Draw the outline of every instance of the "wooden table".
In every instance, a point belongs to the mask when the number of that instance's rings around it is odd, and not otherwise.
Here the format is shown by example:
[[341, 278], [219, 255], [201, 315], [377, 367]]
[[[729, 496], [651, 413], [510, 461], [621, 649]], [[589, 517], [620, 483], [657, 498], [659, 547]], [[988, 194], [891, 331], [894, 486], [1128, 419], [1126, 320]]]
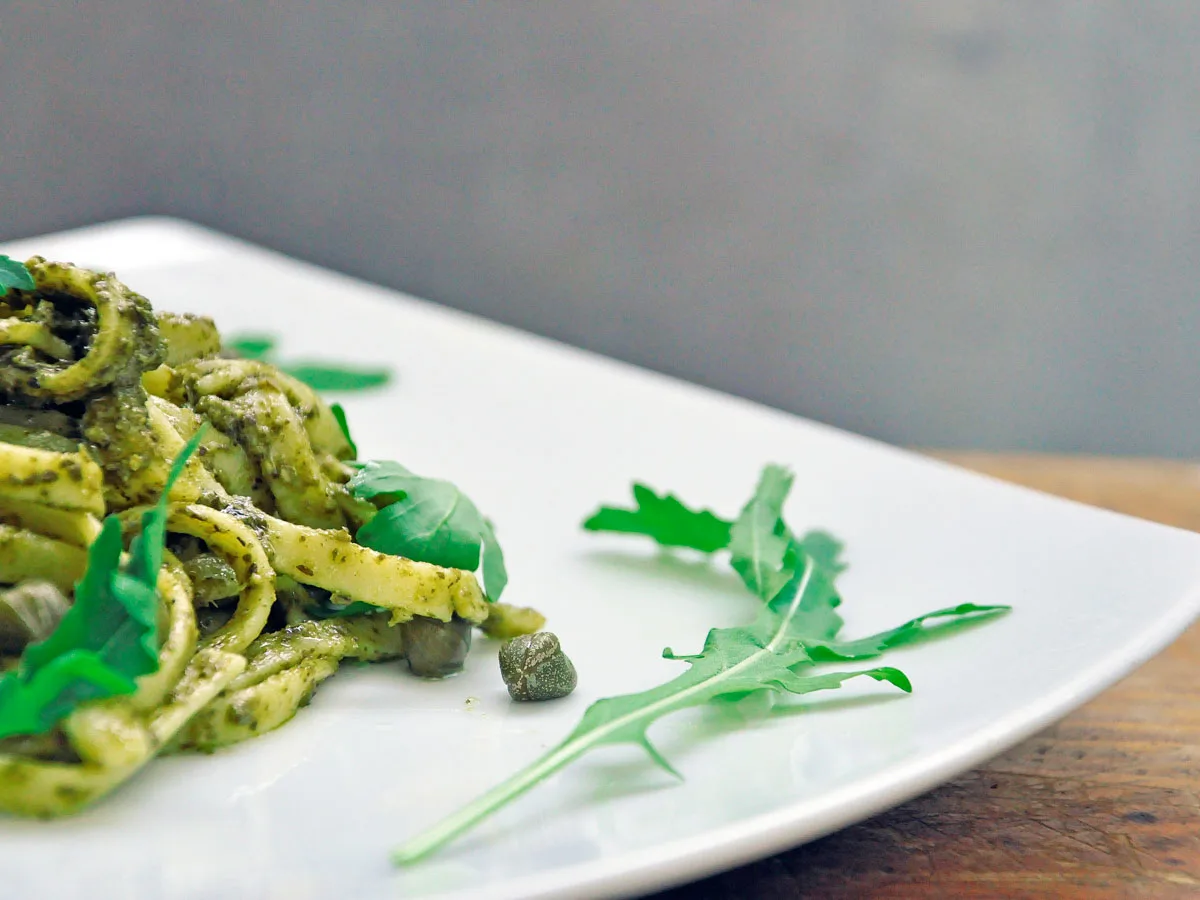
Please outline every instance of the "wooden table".
[[[983, 766], [907, 804], [821, 840], [761, 862], [659, 895], [659, 900], [838, 898], [994, 897], [1023, 898], [1200, 898], [1200, 628], [1198, 624], [1156, 658], [1069, 717]], [[1200, 531], [1200, 465], [1166, 461], [1073, 457], [938, 453], [942, 458], [1031, 487], [1160, 522]]]

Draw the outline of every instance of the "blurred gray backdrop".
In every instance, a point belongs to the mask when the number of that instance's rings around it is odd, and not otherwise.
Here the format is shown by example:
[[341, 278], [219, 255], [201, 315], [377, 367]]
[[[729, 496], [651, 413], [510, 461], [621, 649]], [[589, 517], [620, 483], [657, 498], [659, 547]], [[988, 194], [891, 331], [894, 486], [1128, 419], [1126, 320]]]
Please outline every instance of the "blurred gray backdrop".
[[107, 0], [0, 2], [0, 239], [150, 211], [181, 216], [368, 279], [877, 437], [908, 444], [1200, 456], [1200, 301], [1200, 3], [1179, 2], [969, 2], [489, 2]]

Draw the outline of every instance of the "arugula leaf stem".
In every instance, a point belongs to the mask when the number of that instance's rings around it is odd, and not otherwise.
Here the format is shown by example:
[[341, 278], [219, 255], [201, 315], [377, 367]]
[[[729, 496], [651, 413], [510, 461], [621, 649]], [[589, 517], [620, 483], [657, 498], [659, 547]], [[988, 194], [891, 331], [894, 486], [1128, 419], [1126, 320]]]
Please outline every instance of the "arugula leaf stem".
[[581, 738], [566, 741], [489, 791], [393, 851], [390, 858], [396, 866], [404, 866], [417, 862], [461, 834], [465, 832], [510, 801], [521, 795], [584, 753], [591, 743]]
[[[391, 856], [393, 863], [402, 866], [416, 862], [474, 826], [496, 810], [594, 747], [638, 722], [651, 723], [673, 708], [687, 707], [694, 695], [706, 693], [711, 695], [713, 684], [733, 679], [743, 671], [754, 667], [762, 657], [774, 655], [788, 634], [788, 627], [799, 609], [809, 586], [815, 566], [806, 554], [805, 566], [795, 593], [772, 638], [766, 645], [737, 663], [712, 676], [591, 729], [573, 735], [528, 766], [422, 834], [402, 845]], [[670, 770], [668, 765], [648, 743], [643, 745], [659, 764]], [[669, 690], [669, 683], [660, 690]]]

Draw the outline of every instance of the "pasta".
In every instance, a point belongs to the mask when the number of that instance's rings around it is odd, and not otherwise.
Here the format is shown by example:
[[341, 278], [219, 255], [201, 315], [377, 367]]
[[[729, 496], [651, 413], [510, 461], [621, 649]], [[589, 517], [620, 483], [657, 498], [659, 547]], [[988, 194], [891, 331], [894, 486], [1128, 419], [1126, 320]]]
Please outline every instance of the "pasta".
[[[0, 810], [47, 817], [71, 812], [116, 788], [159, 753], [216, 750], [276, 728], [291, 719], [343, 660], [408, 660], [418, 674], [440, 674], [460, 667], [474, 625], [503, 637], [538, 630], [543, 620], [535, 612], [489, 603], [473, 573], [378, 552], [355, 543], [352, 537], [379, 509], [348, 492], [353, 448], [329, 406], [307, 386], [266, 362], [224, 357], [217, 326], [205, 317], [160, 312], [114, 277], [34, 257], [25, 264], [36, 288], [0, 297], [0, 672], [15, 670], [23, 649], [43, 639], [69, 606], [105, 516], [116, 514], [128, 538], [168, 484], [168, 470], [192, 438], [200, 443], [166, 494], [166, 548], [158, 575], [158, 668], [137, 678], [133, 692], [80, 703], [48, 732], [0, 737]], [[363, 612], [331, 617], [322, 611], [353, 604]]]

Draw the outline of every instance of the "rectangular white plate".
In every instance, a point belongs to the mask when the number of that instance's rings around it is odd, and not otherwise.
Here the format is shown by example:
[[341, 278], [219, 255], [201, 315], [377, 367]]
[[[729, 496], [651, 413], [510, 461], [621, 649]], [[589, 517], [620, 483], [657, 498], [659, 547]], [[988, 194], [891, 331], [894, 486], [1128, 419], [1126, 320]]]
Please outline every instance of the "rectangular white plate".
[[[226, 333], [253, 329], [279, 334], [282, 355], [391, 365], [397, 378], [387, 391], [342, 397], [363, 457], [395, 458], [417, 472], [454, 479], [498, 525], [512, 574], [507, 600], [541, 608], [579, 669], [580, 688], [564, 702], [512, 705], [497, 672], [495, 648], [478, 640], [466, 673], [439, 683], [415, 680], [396, 665], [342, 670], [284, 729], [212, 757], [165, 758], [101, 805], [67, 822], [0, 821], [0, 865], [6, 897], [195, 898], [588, 897], [637, 893], [692, 879], [813, 839], [912, 797], [1003, 750], [1091, 697], [1171, 641], [1198, 613], [1200, 537], [1021, 490], [826, 427], [587, 354], [311, 267], [176, 221], [137, 220], [9, 245], [4, 253], [42, 255], [110, 269], [161, 308], [212, 314]], [[661, 556], [642, 541], [584, 534], [578, 524], [600, 501], [624, 501], [635, 477], [732, 516], [768, 460], [792, 466], [798, 479], [787, 513], [795, 528], [825, 527], [846, 540], [852, 567], [843, 580], [847, 637], [886, 628], [921, 612], [965, 602], [1014, 605], [1012, 615], [955, 637], [887, 656], [913, 678], [912, 697], [873, 684], [788, 704], [804, 714], [773, 714], [761, 707], [692, 711], [663, 720], [650, 735], [687, 779], [679, 785], [628, 746], [603, 749], [564, 771], [425, 864], [400, 872], [388, 867], [388, 850], [505, 777], [567, 733], [591, 700], [655, 685], [680, 671], [659, 652], [698, 649], [708, 628], [746, 622], [755, 604], [729, 573], [686, 555]]]

